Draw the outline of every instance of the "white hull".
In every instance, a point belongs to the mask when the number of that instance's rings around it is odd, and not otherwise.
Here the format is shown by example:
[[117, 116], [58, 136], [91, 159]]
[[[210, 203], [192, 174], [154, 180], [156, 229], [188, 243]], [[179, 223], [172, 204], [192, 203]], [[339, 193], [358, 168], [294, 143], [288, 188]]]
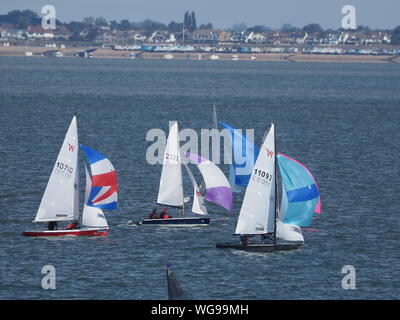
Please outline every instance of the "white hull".
[[295, 225], [287, 224], [284, 223], [278, 220], [276, 226], [276, 235], [277, 239], [288, 241], [304, 242], [304, 238], [301, 231], [301, 228]]

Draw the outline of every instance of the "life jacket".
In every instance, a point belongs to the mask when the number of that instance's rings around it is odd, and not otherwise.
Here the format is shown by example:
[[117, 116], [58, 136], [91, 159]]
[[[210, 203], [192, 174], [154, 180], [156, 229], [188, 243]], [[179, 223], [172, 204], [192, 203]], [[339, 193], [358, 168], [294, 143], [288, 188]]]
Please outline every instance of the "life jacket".
[[70, 224], [65, 227], [65, 230], [69, 230], [74, 229], [76, 228], [76, 224], [74, 223], [72, 223]]
[[166, 212], [163, 217], [165, 219], [166, 219], [170, 218], [168, 214]]

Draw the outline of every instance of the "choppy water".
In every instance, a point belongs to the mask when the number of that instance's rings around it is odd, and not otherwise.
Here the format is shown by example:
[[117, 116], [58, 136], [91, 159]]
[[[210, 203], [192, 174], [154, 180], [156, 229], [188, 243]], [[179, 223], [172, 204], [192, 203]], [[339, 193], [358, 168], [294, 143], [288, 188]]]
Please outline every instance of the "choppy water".
[[[167, 299], [165, 264], [171, 263], [176, 276], [194, 299], [318, 299], [399, 298], [400, 258], [399, 174], [400, 66], [396, 64], [361, 64], [216, 61], [166, 61], [5, 58], [0, 59], [0, 145], [1, 173], [0, 196], [0, 257], [1, 271], [0, 298], [27, 299]], [[279, 151], [298, 159], [314, 173], [322, 194], [323, 211], [310, 227], [317, 230], [304, 232], [306, 244], [303, 249], [290, 253], [255, 254], [215, 249], [215, 243], [231, 240], [243, 195], [235, 196], [234, 212], [230, 214], [210, 204], [209, 209], [214, 220], [208, 228], [190, 229], [145, 228], [128, 225], [126, 221], [144, 218], [153, 206], [157, 193], [161, 168], [147, 164], [145, 154], [149, 143], [144, 140], [150, 128], [168, 128], [168, 120], [178, 120], [181, 128], [211, 128], [213, 102], [218, 105], [220, 119], [239, 128], [255, 128], [257, 144], [270, 121], [276, 122]], [[118, 171], [120, 209], [106, 214], [111, 228], [109, 236], [102, 238], [37, 239], [21, 237], [20, 232], [30, 228], [66, 130], [75, 111], [77, 110], [80, 141], [107, 154]], [[56, 266], [57, 290], [43, 290], [41, 268], [48, 264]], [[356, 290], [342, 290], [343, 265], [353, 265], [357, 270]]]

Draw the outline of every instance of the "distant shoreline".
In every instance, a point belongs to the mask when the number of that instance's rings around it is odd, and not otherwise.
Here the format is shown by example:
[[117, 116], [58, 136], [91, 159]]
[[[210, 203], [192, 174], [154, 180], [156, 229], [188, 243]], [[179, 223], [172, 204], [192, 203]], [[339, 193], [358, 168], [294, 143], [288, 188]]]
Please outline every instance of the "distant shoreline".
[[[276, 61], [299, 62], [329, 62], [352, 63], [400, 63], [400, 56], [358, 55], [328, 54], [308, 54], [296, 53], [292, 54], [278, 53], [216, 53], [218, 60], [229, 61], [236, 59], [239, 61]], [[98, 48], [93, 54], [93, 58], [103, 58], [130, 59], [130, 53], [135, 54], [135, 59], [158, 59], [165, 60], [167, 54], [171, 58], [177, 60], [199, 60], [199, 53], [188, 53], [146, 52], [115, 50], [108, 48]], [[32, 52], [33, 56], [26, 58], [39, 57], [41, 53], [52, 50], [58, 50], [64, 55], [60, 58], [67, 57], [73, 57], [76, 51], [89, 49], [89, 47], [79, 47], [59, 49], [54, 49], [41, 47], [19, 46], [7, 46], [5, 47], [0, 47], [0, 56], [26, 56], [25, 52]], [[201, 60], [210, 60], [211, 53], [201, 53]]]

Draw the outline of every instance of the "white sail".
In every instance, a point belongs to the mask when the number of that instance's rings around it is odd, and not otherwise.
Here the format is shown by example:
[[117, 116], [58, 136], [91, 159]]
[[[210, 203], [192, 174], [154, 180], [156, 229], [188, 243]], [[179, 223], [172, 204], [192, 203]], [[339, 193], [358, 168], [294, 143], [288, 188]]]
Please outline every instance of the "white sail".
[[108, 227], [108, 225], [105, 217], [103, 211], [99, 208], [87, 205], [92, 186], [92, 183], [90, 175], [85, 165], [86, 178], [85, 199], [83, 211], [82, 216], [82, 225], [86, 227]]
[[163, 165], [158, 196], [157, 203], [166, 205], [179, 207], [183, 206], [184, 201], [183, 196], [182, 167], [181, 169], [181, 155], [179, 143], [179, 131], [177, 122], [175, 120], [170, 128], [170, 129], [163, 161]]
[[193, 200], [192, 211], [194, 213], [202, 215], [207, 215], [208, 213], [206, 207], [204, 203], [204, 200], [202, 196], [196, 181], [193, 175], [193, 174], [187, 165], [185, 165], [188, 174], [194, 188]]
[[62, 221], [65, 220], [76, 220], [79, 216], [79, 209], [77, 205], [77, 197], [79, 188], [77, 176], [78, 172], [78, 152], [79, 146], [78, 142], [77, 121], [75, 115], [72, 120], [59, 153], [42, 199], [34, 222]]
[[262, 234], [274, 232], [275, 224], [275, 161], [276, 157], [275, 150], [275, 139], [274, 124], [272, 124], [268, 134], [261, 148], [257, 159], [248, 185], [246, 191], [240, 212], [235, 234]]
[[212, 162], [207, 159], [192, 153], [187, 153], [188, 157], [196, 164], [202, 175], [205, 184], [205, 188], [206, 200], [212, 202], [221, 206], [230, 211], [232, 210], [233, 202], [233, 198], [231, 188], [229, 182], [222, 171]]

